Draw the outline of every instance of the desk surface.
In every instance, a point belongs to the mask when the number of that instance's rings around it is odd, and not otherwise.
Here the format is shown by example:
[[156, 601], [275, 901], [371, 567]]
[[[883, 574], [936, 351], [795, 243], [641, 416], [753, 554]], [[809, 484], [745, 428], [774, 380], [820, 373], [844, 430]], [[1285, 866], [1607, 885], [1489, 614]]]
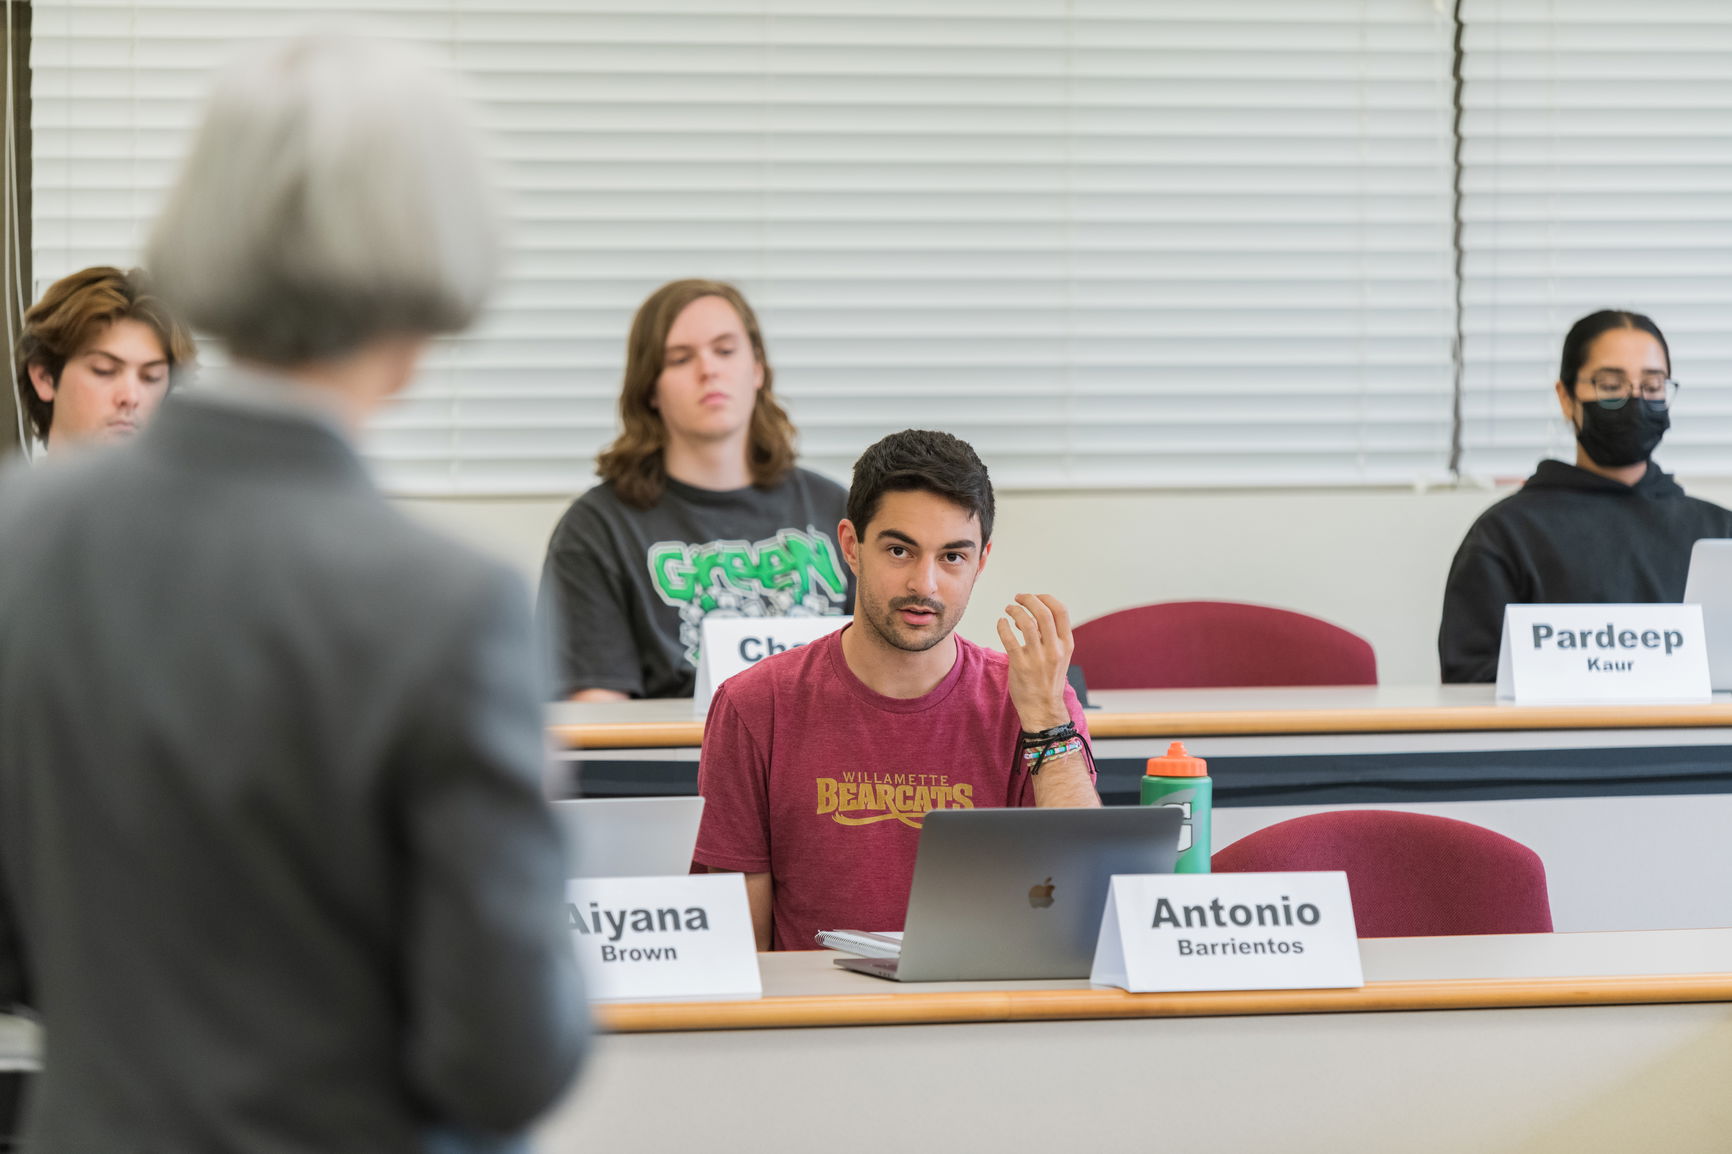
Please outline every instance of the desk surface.
[[[1095, 738], [1186, 737], [1234, 735], [1732, 727], [1732, 694], [1716, 694], [1712, 703], [1608, 706], [1520, 706], [1496, 702], [1491, 685], [1404, 686], [1100, 691], [1090, 696], [1101, 708], [1089, 715], [1089, 728]], [[573, 749], [694, 748], [701, 744], [703, 724], [686, 698], [603, 704], [556, 703], [548, 708], [549, 731], [556, 740]]]
[[1361, 953], [1367, 984], [1359, 989], [1220, 992], [1134, 995], [1115, 989], [1091, 988], [1086, 981], [892, 983], [836, 968], [834, 951], [816, 951], [759, 955], [765, 993], [762, 999], [718, 1002], [614, 1003], [597, 1007], [601, 1024], [615, 1033], [715, 1030], [1243, 1015], [1732, 1001], [1732, 929], [1362, 940]]
[[[617, 1149], [702, 1149], [718, 1154], [802, 1151], [840, 1127], [875, 1128], [909, 1154], [990, 1148], [1003, 1154], [1046, 1154], [1084, 1144], [1096, 1154], [1186, 1148], [1337, 1154], [1343, 1150], [1401, 1150], [1408, 1154], [1562, 1154], [1635, 1149], [1722, 1150], [1732, 1122], [1725, 1086], [1732, 1074], [1732, 930], [1366, 940], [1361, 949], [1373, 997], [1424, 986], [1428, 1009], [1486, 1006], [1465, 1014], [1419, 1012], [1389, 1001], [1384, 1013], [1316, 1013], [1271, 1018], [1248, 1001], [1268, 994], [1209, 995], [1243, 1001], [1191, 1017], [1159, 1013], [1059, 1015], [1070, 1020], [983, 1015], [938, 1020], [890, 1016], [941, 999], [1073, 998], [1157, 1007], [1184, 996], [1092, 991], [1079, 982], [892, 984], [837, 970], [829, 953], [763, 955], [766, 998], [736, 1005], [766, 1007], [811, 999], [855, 1004], [857, 1021], [790, 1030], [713, 1027], [770, 1023], [698, 1023], [716, 1004], [617, 1005], [599, 1008], [610, 1032], [572, 1094], [537, 1128], [536, 1149], [545, 1154]], [[0, 1057], [28, 1067], [34, 1057], [34, 1032], [0, 1018]], [[1478, 1001], [1448, 1003], [1441, 996], [1475, 982]], [[659, 1023], [630, 1026], [628, 1016], [664, 1015]], [[896, 1022], [893, 1029], [850, 1028]]]
[[[964, 1020], [874, 1028], [817, 1025], [801, 1029], [685, 1029], [611, 1033], [598, 1040], [596, 1061], [580, 1086], [537, 1131], [541, 1154], [618, 1149], [702, 1149], [713, 1154], [778, 1154], [853, 1136], [914, 1154], [976, 1150], [1029, 1154], [1084, 1148], [1095, 1154], [1187, 1149], [1311, 1154], [1395, 1150], [1408, 1154], [1589, 1154], [1636, 1149], [1721, 1151], [1732, 1131], [1732, 1006], [1726, 1000], [1732, 930], [1362, 942], [1370, 989], [1435, 978], [1554, 985], [1552, 1007], [1279, 1015], [1225, 1010], [1222, 1016]], [[822, 997], [865, 982], [875, 994], [849, 996], [891, 1006], [995, 991], [964, 988], [902, 987], [829, 970], [822, 954], [764, 958], [769, 1004], [790, 997]], [[1594, 973], [1630, 967], [1686, 966], [1707, 971], [1692, 990], [1658, 972], [1640, 975], [1620, 1001], [1646, 986], [1649, 1004], [1595, 1004]], [[1063, 983], [1027, 983], [1022, 991], [1031, 998]], [[1159, 1005], [1171, 995], [1140, 995], [1139, 1005]], [[1072, 983], [1057, 996], [1094, 996]], [[605, 1009], [610, 1022], [629, 1008]]]
[[[1360, 949], [1367, 984], [1361, 989], [1143, 994], [1091, 987], [1086, 980], [894, 983], [837, 968], [833, 950], [759, 954], [765, 996], [749, 1000], [601, 1004], [595, 1007], [600, 1024], [612, 1033], [1068, 1020], [1165, 1018], [1377, 1011], [1732, 1002], [1732, 928], [1361, 940]], [[0, 1069], [31, 1067], [40, 1041], [32, 1024], [0, 1015]]]

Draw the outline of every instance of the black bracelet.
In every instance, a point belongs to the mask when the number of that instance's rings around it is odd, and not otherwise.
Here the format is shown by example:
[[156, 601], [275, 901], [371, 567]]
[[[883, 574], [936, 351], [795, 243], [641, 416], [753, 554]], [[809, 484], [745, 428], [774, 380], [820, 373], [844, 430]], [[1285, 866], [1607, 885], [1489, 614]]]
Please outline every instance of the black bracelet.
[[1067, 741], [1079, 734], [1074, 719], [1057, 726], [1037, 732], [1020, 731], [1019, 744], [1020, 748], [1028, 748], [1038, 745]]

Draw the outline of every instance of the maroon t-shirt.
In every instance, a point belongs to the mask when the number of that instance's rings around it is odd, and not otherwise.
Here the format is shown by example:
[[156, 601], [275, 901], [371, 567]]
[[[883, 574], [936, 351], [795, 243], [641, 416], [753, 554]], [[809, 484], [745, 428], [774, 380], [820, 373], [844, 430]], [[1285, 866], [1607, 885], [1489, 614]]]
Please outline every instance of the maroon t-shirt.
[[[773, 875], [774, 948], [814, 949], [817, 930], [900, 931], [904, 921], [918, 838], [925, 814], [934, 809], [1034, 805], [1032, 781], [1016, 757], [1020, 722], [1009, 698], [1007, 657], [957, 637], [958, 659], [940, 684], [920, 698], [898, 699], [876, 694], [848, 669], [840, 643], [843, 630], [763, 661], [720, 686], [709, 709], [701, 755], [698, 789], [706, 800], [695, 853], [697, 862], [717, 869]], [[1080, 705], [1067, 687], [1066, 704], [1080, 730], [1086, 726]]]

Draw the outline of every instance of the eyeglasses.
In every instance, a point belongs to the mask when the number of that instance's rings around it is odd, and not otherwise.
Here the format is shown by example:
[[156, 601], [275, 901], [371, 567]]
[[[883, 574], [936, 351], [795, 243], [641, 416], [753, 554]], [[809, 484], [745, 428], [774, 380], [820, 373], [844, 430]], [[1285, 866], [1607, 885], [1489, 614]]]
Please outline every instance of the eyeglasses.
[[1596, 402], [1604, 409], [1620, 409], [1633, 395], [1638, 396], [1651, 410], [1668, 410], [1678, 394], [1679, 382], [1656, 373], [1645, 374], [1634, 385], [1623, 372], [1615, 370], [1602, 370], [1594, 374], [1587, 383], [1594, 389]]

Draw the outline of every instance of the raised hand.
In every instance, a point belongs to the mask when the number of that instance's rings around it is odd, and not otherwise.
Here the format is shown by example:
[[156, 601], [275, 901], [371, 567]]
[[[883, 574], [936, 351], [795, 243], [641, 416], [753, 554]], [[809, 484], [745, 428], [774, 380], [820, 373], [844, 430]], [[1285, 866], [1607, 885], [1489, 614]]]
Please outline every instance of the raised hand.
[[1071, 720], [1065, 705], [1066, 677], [1074, 644], [1068, 611], [1058, 599], [1050, 595], [1018, 594], [997, 623], [997, 631], [1010, 663], [1010, 696], [1025, 731], [1034, 732], [1056, 727]]

